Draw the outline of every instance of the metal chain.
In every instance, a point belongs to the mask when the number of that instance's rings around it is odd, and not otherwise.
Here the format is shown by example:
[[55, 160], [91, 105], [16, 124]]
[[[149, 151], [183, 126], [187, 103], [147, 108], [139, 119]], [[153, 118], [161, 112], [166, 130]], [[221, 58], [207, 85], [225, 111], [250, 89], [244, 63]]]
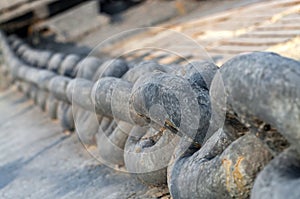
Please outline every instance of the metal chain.
[[[83, 127], [90, 119], [84, 120], [82, 116], [90, 118], [89, 113], [95, 110], [100, 122], [100, 128], [105, 131], [97, 134], [98, 125], [93, 128], [91, 136], [103, 141], [104, 135], [115, 143], [123, 152], [112, 155], [114, 148], [106, 142], [102, 145], [105, 157], [111, 153], [110, 161], [117, 164], [124, 163], [128, 171], [135, 173], [141, 181], [150, 184], [163, 184], [167, 181], [171, 195], [175, 198], [248, 198], [253, 187], [251, 198], [272, 197], [272, 192], [279, 187], [281, 192], [277, 194], [293, 192], [296, 198], [300, 193], [292, 187], [299, 183], [299, 177], [292, 177], [285, 171], [299, 172], [299, 166], [295, 170], [294, 165], [299, 165], [300, 141], [299, 129], [300, 113], [300, 93], [298, 88], [300, 76], [300, 63], [273, 53], [259, 52], [237, 56], [224, 64], [219, 71], [212, 63], [200, 63], [196, 71], [192, 66], [185, 66], [183, 73], [179, 67], [173, 70], [152, 62], [142, 63], [131, 68], [122, 59], [116, 62], [110, 60], [112, 67], [105, 68], [108, 62], [95, 58], [82, 59], [76, 55], [65, 55], [32, 49], [16, 38], [7, 39], [2, 32], [0, 38], [6, 66], [1, 71], [7, 71], [10, 82], [22, 82], [36, 92], [32, 96], [39, 96], [37, 101], [45, 107], [45, 101], [50, 98], [61, 104], [61, 111], [69, 120], [69, 129], [74, 128], [71, 105], [79, 107]], [[226, 118], [223, 127], [213, 128], [212, 135], [208, 133], [213, 113], [212, 109], [211, 84], [216, 73], [220, 74], [224, 82], [225, 93], [227, 97]], [[165, 158], [167, 163], [157, 170], [146, 172], [152, 165], [159, 165]], [[280, 175], [285, 175], [284, 183], [289, 183], [291, 187], [281, 186]], [[157, 148], [163, 149], [165, 142], [169, 148], [164, 149], [165, 154], [160, 150], [156, 153]], [[151, 153], [140, 157], [141, 152], [145, 153], [149, 149]], [[24, 86], [23, 90], [31, 91]]]

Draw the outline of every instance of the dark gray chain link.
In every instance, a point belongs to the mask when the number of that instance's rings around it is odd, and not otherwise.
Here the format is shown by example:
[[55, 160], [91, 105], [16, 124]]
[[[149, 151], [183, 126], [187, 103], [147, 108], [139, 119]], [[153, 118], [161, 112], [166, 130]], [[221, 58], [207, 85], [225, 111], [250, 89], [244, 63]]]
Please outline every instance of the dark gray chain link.
[[[4, 62], [1, 73], [7, 84], [16, 83], [26, 95], [32, 97], [41, 108], [48, 111], [52, 118], [59, 118], [65, 129], [74, 130], [74, 120], [80, 124], [76, 129], [87, 133], [81, 137], [85, 144], [98, 144], [103, 159], [114, 164], [124, 164], [128, 171], [134, 173], [144, 183], [159, 185], [167, 183], [172, 196], [176, 198], [248, 198], [252, 189], [251, 198], [270, 198], [288, 195], [292, 198], [299, 198], [300, 193], [296, 188], [299, 184], [300, 163], [299, 159], [300, 145], [300, 88], [300, 63], [273, 53], [259, 52], [236, 56], [224, 64], [219, 71], [212, 63], [200, 63], [200, 70], [195, 70], [190, 66], [185, 66], [184, 73], [180, 72], [180, 66], [172, 70], [167, 66], [162, 66], [150, 61], [132, 66], [123, 60], [110, 60], [111, 66], [106, 61], [91, 57], [83, 59], [75, 55], [66, 55], [46, 51], [34, 50], [17, 38], [12, 37], [8, 39], [1, 33], [1, 43]], [[216, 72], [220, 72], [225, 86], [225, 92], [227, 96], [226, 115], [224, 126], [213, 130], [211, 135], [207, 135], [212, 115], [210, 92], [210, 85]], [[183, 109], [193, 120], [198, 116], [197, 128], [181, 124]], [[193, 108], [193, 102], [200, 111], [195, 117]], [[182, 96], [186, 100], [183, 105], [178, 102], [178, 96]], [[159, 170], [152, 171], [151, 167], [163, 163]], [[190, 98], [189, 88], [195, 93], [195, 98]], [[166, 154], [158, 150], [167, 145]], [[98, 123], [93, 123], [91, 118], [96, 115]], [[76, 111], [71, 109], [71, 104], [76, 105]], [[151, 109], [159, 104], [161, 109]], [[79, 116], [73, 118], [74, 114]]]

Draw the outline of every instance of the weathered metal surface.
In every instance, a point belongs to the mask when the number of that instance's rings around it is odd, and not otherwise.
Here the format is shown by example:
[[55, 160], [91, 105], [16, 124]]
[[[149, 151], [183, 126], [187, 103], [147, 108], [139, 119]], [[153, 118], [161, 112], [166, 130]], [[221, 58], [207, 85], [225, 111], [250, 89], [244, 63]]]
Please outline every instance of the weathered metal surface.
[[300, 169], [299, 162], [300, 162], [299, 158], [299, 154], [294, 148], [290, 148], [281, 154], [273, 159], [264, 169], [258, 176], [256, 180], [253, 188], [251, 194], [251, 198], [267, 198], [265, 199], [272, 198], [276, 199], [283, 198], [299, 198], [300, 194], [298, 191], [294, 191], [299, 187], [299, 167]]
[[[57, 105], [57, 116], [64, 130], [74, 131], [76, 118], [82, 120], [80, 124], [91, 124], [81, 129], [88, 134], [84, 139], [87, 144], [97, 143], [101, 159], [108, 164], [124, 165], [126, 169], [143, 182], [152, 185], [168, 184], [171, 195], [176, 198], [248, 198], [258, 173], [263, 170], [261, 175], [269, 176], [268, 165], [265, 172], [263, 168], [274, 158], [282, 158], [281, 152], [290, 154], [291, 148], [296, 150], [287, 159], [298, 163], [299, 149], [299, 90], [300, 62], [271, 53], [259, 52], [240, 55], [224, 63], [220, 70], [213, 63], [201, 62], [183, 67], [175, 67], [171, 71], [169, 67], [150, 62], [146, 62], [131, 66], [125, 60], [110, 61], [111, 65], [96, 59], [84, 64], [90, 66], [85, 70], [79, 60], [67, 62], [69, 55], [63, 56], [56, 72], [47, 70], [48, 66], [43, 69], [35, 64], [38, 56], [22, 56], [33, 49], [26, 48], [21, 51], [17, 48], [13, 49], [13, 42], [9, 41], [2, 35], [2, 46], [7, 71], [12, 74], [12, 81], [30, 82], [29, 94], [43, 110], [47, 107], [46, 98], [56, 96], [59, 101]], [[214, 116], [212, 106], [212, 87], [216, 73], [222, 76], [228, 105], [225, 104], [226, 116], [224, 126], [216, 126], [209, 130], [210, 124]], [[70, 71], [81, 71], [76, 74], [87, 79], [82, 79], [64, 72], [66, 68]], [[298, 191], [284, 186], [283, 190], [293, 192], [290, 198], [296, 198]], [[252, 198], [261, 198], [260, 187], [256, 188], [257, 195], [253, 193]], [[273, 186], [261, 187], [268, 191], [262, 194], [271, 194]], [[96, 123], [93, 122], [93, 115], [88, 113], [95, 109]], [[293, 179], [287, 176], [286, 181], [291, 184]], [[291, 167], [288, 160], [285, 168]], [[257, 184], [263, 182], [259, 176]], [[25, 65], [24, 61], [34, 65]], [[71, 104], [79, 109], [72, 109]], [[138, 71], [144, 71], [143, 75]]]

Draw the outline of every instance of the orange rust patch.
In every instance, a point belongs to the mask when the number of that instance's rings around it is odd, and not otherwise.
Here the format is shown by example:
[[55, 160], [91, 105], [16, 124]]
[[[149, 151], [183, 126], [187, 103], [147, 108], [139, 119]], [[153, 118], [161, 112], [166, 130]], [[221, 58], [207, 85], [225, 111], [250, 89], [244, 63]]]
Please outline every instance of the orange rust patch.
[[222, 161], [222, 165], [224, 166], [226, 174], [226, 187], [229, 193], [231, 191], [230, 184], [231, 175], [231, 171], [230, 171], [231, 169], [232, 161], [227, 159], [223, 159]]
[[243, 181], [244, 181], [243, 176], [239, 169], [240, 164], [241, 164], [244, 159], [244, 157], [238, 157], [238, 159], [235, 165], [234, 164], [234, 169], [232, 174], [233, 174], [234, 183], [236, 184], [238, 189], [240, 190], [238, 191], [244, 192], [245, 190], [244, 184]]
[[226, 188], [229, 193], [231, 192], [231, 190], [232, 186], [236, 185], [236, 189], [240, 192], [245, 192], [246, 190], [243, 176], [240, 170], [240, 166], [242, 162], [244, 159], [244, 157], [240, 156], [239, 156], [235, 164], [233, 166], [232, 160], [227, 159], [223, 159], [222, 161], [222, 165], [223, 165], [225, 169], [226, 179]]

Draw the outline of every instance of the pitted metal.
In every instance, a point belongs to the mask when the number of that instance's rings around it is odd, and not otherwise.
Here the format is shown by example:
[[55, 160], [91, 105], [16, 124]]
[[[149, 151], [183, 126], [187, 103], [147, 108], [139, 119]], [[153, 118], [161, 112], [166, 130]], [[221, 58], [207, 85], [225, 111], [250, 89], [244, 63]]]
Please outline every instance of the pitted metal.
[[[75, 126], [71, 104], [76, 105], [79, 125], [77, 130], [88, 133], [83, 139], [86, 144], [97, 143], [103, 159], [114, 164], [125, 164], [126, 168], [143, 182], [152, 185], [168, 184], [171, 195], [175, 198], [248, 198], [255, 182], [252, 198], [272, 197], [272, 191], [280, 186], [278, 178], [284, 175], [285, 182], [292, 184], [291, 188], [285, 186], [279, 189], [286, 193], [293, 191], [292, 198], [298, 198], [299, 192], [293, 188], [299, 180], [299, 176], [291, 178], [286, 171], [299, 164], [299, 132], [300, 110], [299, 95], [300, 63], [273, 53], [259, 52], [237, 56], [227, 62], [219, 70], [214, 64], [199, 62], [196, 70], [190, 65], [172, 69], [168, 66], [159, 65], [154, 62], [145, 62], [131, 66], [123, 60], [101, 60], [97, 58], [83, 59], [76, 55], [65, 55], [53, 52], [34, 50], [15, 37], [8, 39], [1, 32], [0, 39], [5, 64], [1, 71], [7, 75], [10, 83], [18, 82], [21, 91], [35, 100], [37, 104], [53, 118], [59, 118], [65, 130], [74, 130]], [[227, 99], [225, 124], [222, 128], [214, 129], [213, 135], [206, 135], [212, 118], [210, 86], [217, 71], [223, 78]], [[197, 129], [181, 124], [182, 109], [197, 122]], [[192, 103], [200, 110], [197, 115], [193, 115]], [[179, 95], [186, 100], [184, 105], [177, 102]], [[167, 145], [167, 153], [155, 152]], [[282, 167], [277, 166], [281, 159], [285, 160]], [[162, 107], [154, 112], [152, 108], [158, 105]], [[195, 98], [190, 97], [189, 89], [195, 94]], [[275, 182], [273, 186], [265, 186], [265, 183]], [[272, 175], [272, 168], [277, 168], [276, 174]], [[96, 117], [97, 123], [92, 122], [92, 117]], [[153, 167], [162, 164], [158, 169]], [[169, 85], [163, 88], [159, 85]], [[166, 112], [159, 112], [162, 108]]]

